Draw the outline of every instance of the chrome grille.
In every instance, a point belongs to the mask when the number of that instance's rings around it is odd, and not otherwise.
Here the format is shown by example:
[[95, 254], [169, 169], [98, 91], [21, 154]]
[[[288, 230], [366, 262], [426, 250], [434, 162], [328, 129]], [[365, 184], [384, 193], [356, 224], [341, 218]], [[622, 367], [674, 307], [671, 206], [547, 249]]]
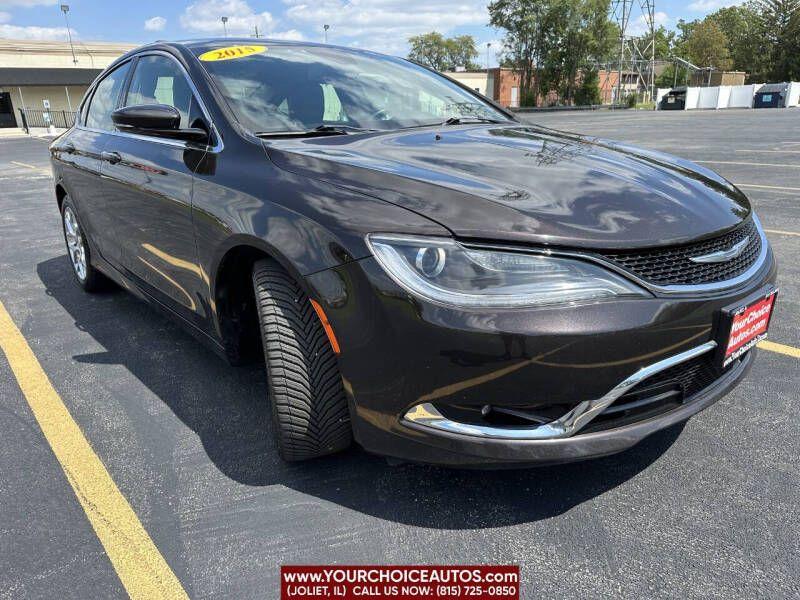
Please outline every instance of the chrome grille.
[[[731, 279], [743, 273], [753, 265], [761, 252], [762, 242], [759, 232], [753, 220], [749, 218], [744, 224], [734, 230], [720, 236], [700, 242], [676, 246], [640, 250], [605, 252], [601, 253], [605, 259], [634, 274], [641, 279], [659, 285], [696, 285], [719, 282]], [[748, 244], [739, 256], [726, 262], [702, 264], [691, 262], [689, 258], [729, 249], [735, 244], [743, 240], [750, 235]]]

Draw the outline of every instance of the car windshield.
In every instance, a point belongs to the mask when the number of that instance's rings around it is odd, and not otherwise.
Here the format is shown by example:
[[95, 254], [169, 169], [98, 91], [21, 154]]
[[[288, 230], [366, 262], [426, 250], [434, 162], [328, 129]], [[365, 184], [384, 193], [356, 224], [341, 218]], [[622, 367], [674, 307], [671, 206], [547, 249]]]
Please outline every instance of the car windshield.
[[342, 132], [365, 130], [389, 130], [442, 123], [450, 119], [452, 123], [480, 120], [509, 121], [508, 117], [484, 101], [443, 77], [410, 62], [387, 56], [336, 48], [309, 46], [250, 46], [206, 47], [197, 51], [198, 57], [228, 102], [240, 123], [255, 133], [305, 132], [317, 129], [320, 133], [338, 126]]

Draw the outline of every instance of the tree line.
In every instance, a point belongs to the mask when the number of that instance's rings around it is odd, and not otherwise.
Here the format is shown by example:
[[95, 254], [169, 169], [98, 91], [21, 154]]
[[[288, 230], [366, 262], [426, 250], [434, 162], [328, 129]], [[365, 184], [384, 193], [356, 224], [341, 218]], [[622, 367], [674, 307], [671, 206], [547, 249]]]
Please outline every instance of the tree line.
[[[535, 105], [542, 96], [555, 92], [562, 103], [588, 104], [599, 102], [598, 65], [613, 62], [619, 54], [619, 28], [609, 17], [609, 0], [494, 0], [488, 5], [489, 25], [505, 31], [500, 65], [513, 68], [520, 75], [520, 99], [522, 105]], [[744, 4], [720, 9], [702, 19], [678, 22], [675, 31], [661, 26], [655, 32], [655, 58], [659, 61], [671, 61], [676, 56], [702, 68], [745, 71], [753, 82], [800, 80], [800, 0], [749, 0]], [[472, 36], [466, 35], [450, 38], [433, 32], [409, 38], [410, 58], [439, 70], [476, 69], [479, 52]], [[658, 86], [669, 87], [674, 81], [683, 82], [687, 77], [686, 68], [669, 66], [657, 78]], [[648, 35], [631, 40], [644, 52], [650, 41]]]

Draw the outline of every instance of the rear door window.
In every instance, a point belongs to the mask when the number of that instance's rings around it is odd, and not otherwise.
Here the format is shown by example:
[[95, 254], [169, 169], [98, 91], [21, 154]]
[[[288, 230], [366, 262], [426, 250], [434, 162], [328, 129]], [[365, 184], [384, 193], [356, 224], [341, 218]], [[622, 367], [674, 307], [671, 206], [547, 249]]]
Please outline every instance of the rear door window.
[[117, 108], [118, 100], [130, 68], [130, 62], [127, 62], [110, 73], [102, 80], [97, 85], [89, 106], [86, 122], [86, 127], [110, 131], [115, 128], [111, 119], [111, 113]]

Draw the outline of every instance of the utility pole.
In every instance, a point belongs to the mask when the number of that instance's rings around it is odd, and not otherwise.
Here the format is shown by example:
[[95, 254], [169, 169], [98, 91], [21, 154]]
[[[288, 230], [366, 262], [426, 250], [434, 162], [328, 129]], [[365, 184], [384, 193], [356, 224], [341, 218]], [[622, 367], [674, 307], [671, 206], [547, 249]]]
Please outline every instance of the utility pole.
[[623, 68], [625, 57], [625, 46], [627, 29], [632, 7], [632, 0], [619, 0], [616, 4], [614, 11], [620, 10], [618, 22], [620, 33], [620, 42], [619, 55], [618, 72], [617, 91], [615, 101], [619, 105], [622, 101], [621, 95], [622, 91]]
[[328, 42], [328, 35], [327, 33], [330, 28], [330, 25], [326, 24], [323, 25], [324, 33], [324, 43], [327, 44]]
[[227, 28], [226, 24], [228, 20], [228, 16], [221, 16], [221, 21], [223, 25], [224, 31], [224, 37], [228, 38]]
[[64, 15], [67, 31], [73, 62], [73, 64], [77, 65], [78, 61], [75, 54], [73, 44], [71, 37], [71, 31], [69, 25], [67, 14], [69, 11], [69, 4], [61, 4], [60, 8]]

